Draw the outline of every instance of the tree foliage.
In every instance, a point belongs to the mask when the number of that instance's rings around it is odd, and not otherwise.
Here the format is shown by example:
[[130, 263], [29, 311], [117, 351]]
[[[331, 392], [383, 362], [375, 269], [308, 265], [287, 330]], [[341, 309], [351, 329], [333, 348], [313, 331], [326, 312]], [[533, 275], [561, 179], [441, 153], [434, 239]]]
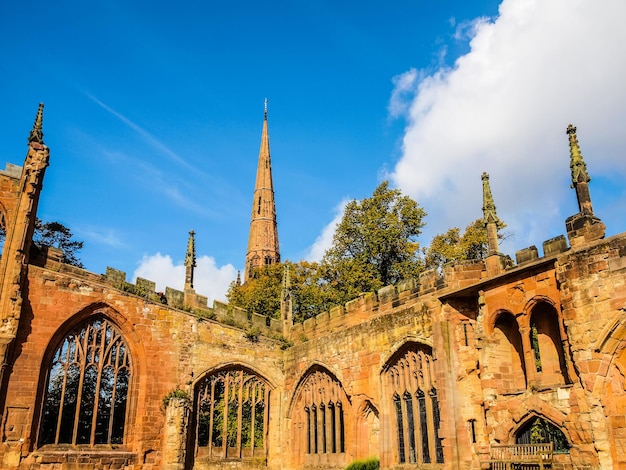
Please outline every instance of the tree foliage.
[[280, 313], [283, 272], [287, 265], [290, 270], [293, 316], [295, 322], [301, 322], [326, 310], [337, 304], [333, 299], [334, 294], [329, 288], [322, 275], [324, 271], [319, 263], [303, 261], [294, 264], [289, 262], [261, 267], [254, 269], [251, 276], [241, 285], [231, 284], [227, 294], [228, 303], [242, 308], [247, 311], [273, 318], [280, 318]]
[[[76, 253], [83, 248], [84, 242], [72, 239], [74, 236], [69, 228], [58, 222], [43, 222], [36, 217], [34, 226], [33, 241], [39, 246], [43, 246], [54, 247], [62, 251], [62, 262], [78, 267], [83, 268], [84, 267]], [[0, 225], [0, 253], [3, 247], [6, 237], [6, 231], [5, 227]]]
[[394, 284], [403, 279], [415, 277], [423, 270], [417, 238], [424, 226], [425, 211], [410, 197], [402, 195], [399, 189], [390, 189], [386, 180], [378, 186], [371, 197], [358, 201], [354, 200], [346, 205], [343, 217], [336, 229], [331, 248], [325, 253], [322, 263], [327, 270], [325, 277], [342, 300], [349, 300], [356, 297], [361, 293], [374, 291], [386, 285]]
[[69, 228], [58, 222], [43, 222], [38, 218], [36, 218], [33, 240], [37, 245], [42, 246], [54, 247], [62, 251], [62, 262], [74, 266], [82, 268], [84, 267], [77, 254], [83, 247], [83, 241], [78, 241], [73, 238], [74, 236]]
[[[467, 226], [463, 234], [460, 233], [460, 228], [456, 227], [449, 229], [446, 233], [436, 235], [433, 239], [429, 247], [424, 250], [424, 259], [427, 269], [436, 268], [441, 269], [446, 263], [456, 261], [484, 259], [487, 255], [489, 250], [486, 230], [482, 217], [475, 220]], [[498, 236], [501, 240], [505, 235], [499, 234]]]
[[[302, 262], [291, 264], [291, 284], [294, 321], [299, 322], [357, 297], [364, 292], [371, 292], [404, 279], [418, 276], [423, 268], [417, 237], [424, 225], [425, 211], [413, 200], [396, 189], [390, 189], [387, 182], [383, 182], [374, 192], [372, 197], [348, 203], [341, 222], [337, 226], [331, 248], [326, 252], [321, 263]], [[227, 295], [229, 302], [248, 311], [276, 318], [280, 315], [280, 298], [284, 263], [255, 269], [243, 286], [232, 284]]]
[[279, 318], [280, 314], [280, 302], [281, 284], [283, 268], [282, 264], [275, 264], [257, 268], [253, 270], [249, 278], [241, 285], [232, 282], [227, 293], [227, 299], [230, 305], [236, 306], [242, 308], [250, 313], [255, 313], [269, 317], [275, 318]]

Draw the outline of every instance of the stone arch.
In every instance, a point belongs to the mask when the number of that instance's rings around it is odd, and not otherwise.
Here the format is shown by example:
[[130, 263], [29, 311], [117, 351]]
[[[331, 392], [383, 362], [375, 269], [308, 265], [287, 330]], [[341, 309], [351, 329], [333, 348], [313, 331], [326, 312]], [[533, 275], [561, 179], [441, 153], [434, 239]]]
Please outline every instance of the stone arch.
[[206, 371], [198, 377], [193, 385], [193, 408], [188, 436], [188, 449], [187, 456], [188, 462], [194, 462], [200, 466], [212, 462], [226, 460], [262, 460], [266, 457], [268, 445], [270, 394], [275, 387], [268, 379], [251, 365], [240, 363], [223, 363]]
[[626, 339], [626, 317], [623, 312], [626, 312], [626, 307], [622, 307], [607, 324], [599, 336], [593, 347], [594, 351], [613, 356], [620, 350], [626, 348], [626, 343], [624, 343], [624, 339]]
[[551, 298], [547, 296], [543, 295], [535, 295], [526, 302], [523, 309], [524, 313], [530, 316], [534, 308], [539, 304], [544, 304], [542, 303], [548, 304], [554, 308], [559, 313], [559, 307], [557, 303]]
[[[287, 412], [287, 417], [291, 418], [296, 399], [303, 383], [311, 372], [317, 370], [326, 370], [330, 375], [335, 377], [340, 384], [344, 382], [341, 371], [333, 370], [330, 366], [319, 360], [312, 360], [305, 372], [301, 374], [296, 383], [290, 400]], [[350, 396], [346, 398], [350, 401]]]
[[59, 326], [49, 341], [43, 356], [40, 371], [36, 408], [39, 412], [35, 419], [37, 423], [32, 427], [33, 441], [38, 447], [49, 444], [92, 445], [105, 444], [111, 445], [129, 443], [135, 418], [142, 357], [135, 336], [129, 328], [129, 324], [119, 312], [104, 303], [94, 303], [84, 308]]
[[332, 464], [334, 466], [341, 466], [347, 463], [347, 454], [353, 453], [353, 449], [348, 449], [348, 443], [354, 442], [352, 437], [355, 419], [350, 398], [345, 391], [341, 382], [329, 369], [319, 364], [312, 364], [299, 380], [294, 392], [287, 416], [291, 419], [291, 428], [293, 456], [293, 464], [297, 466], [306, 465]]
[[498, 384], [499, 389], [511, 391], [525, 389], [527, 382], [526, 366], [522, 339], [519, 328], [519, 324], [513, 314], [508, 311], [501, 311], [497, 316], [493, 325], [493, 338], [495, 347], [490, 363], [499, 364], [499, 371], [494, 374], [494, 379]]
[[384, 437], [387, 441], [383, 446], [389, 449], [389, 454], [383, 456], [385, 465], [403, 464], [407, 463], [418, 464], [444, 463], [444, 454], [443, 441], [440, 435], [441, 411], [435, 377], [433, 348], [421, 342], [413, 341], [405, 341], [403, 345], [394, 352], [385, 363], [381, 372], [383, 396], [387, 412], [387, 426]]
[[593, 438], [588, 429], [581, 427], [580, 422], [571, 420], [568, 415], [538, 397], [534, 395], [523, 402], [523, 406], [516, 407], [507, 420], [501, 422], [494, 437], [497, 443], [512, 444], [516, 443], [518, 432], [522, 430], [524, 426], [532, 422], [535, 418], [539, 418], [558, 428], [564, 435], [571, 447], [569, 454], [554, 454], [554, 468], [577, 468], [590, 465], [595, 468], [599, 465], [595, 457]]
[[381, 374], [385, 369], [393, 356], [394, 357], [401, 350], [405, 349], [408, 344], [412, 344], [421, 345], [428, 348], [432, 351], [433, 349], [433, 342], [431, 338], [425, 338], [415, 335], [408, 335], [397, 341], [390, 347], [388, 351], [384, 351], [384, 352], [381, 356], [382, 363], [385, 364], [381, 370]]
[[253, 364], [245, 361], [238, 360], [237, 362], [226, 361], [216, 364], [216, 365], [205, 370], [196, 377], [191, 385], [195, 390], [195, 388], [199, 382], [208, 376], [223, 369], [238, 367], [246, 369], [253, 374], [257, 375], [267, 382], [271, 390], [276, 389], [276, 382], [260, 370]]
[[554, 442], [554, 451], [557, 453], [565, 453], [569, 454], [569, 450], [572, 446], [571, 438], [567, 436], [567, 429], [555, 423], [547, 417], [535, 412], [530, 412], [524, 419], [512, 432], [512, 438], [515, 444], [528, 444]]
[[45, 395], [49, 377], [50, 367], [56, 350], [67, 335], [77, 328], [94, 318], [102, 318], [112, 323], [119, 331], [124, 339], [132, 361], [132, 372], [128, 390], [126, 421], [124, 432], [124, 442], [132, 442], [135, 427], [137, 404], [139, 400], [144, 380], [142, 371], [146, 370], [145, 355], [139, 336], [128, 319], [118, 311], [105, 302], [94, 302], [84, 307], [64, 321], [55, 331], [48, 342], [41, 361], [35, 405], [36, 412], [33, 418], [34, 422], [31, 428], [31, 441], [34, 445], [38, 445], [39, 440], [38, 436], [41, 426]]
[[487, 335], [490, 335], [494, 333], [496, 323], [501, 316], [509, 314], [515, 316], [515, 314], [509, 310], [505, 309], [498, 309], [493, 312], [489, 312], [485, 317], [484, 324], [484, 330]]
[[557, 310], [553, 303], [542, 299], [537, 299], [530, 307], [528, 318], [529, 324], [529, 342], [531, 347], [536, 377], [543, 385], [562, 385], [571, 383], [567, 367], [562, 329]]

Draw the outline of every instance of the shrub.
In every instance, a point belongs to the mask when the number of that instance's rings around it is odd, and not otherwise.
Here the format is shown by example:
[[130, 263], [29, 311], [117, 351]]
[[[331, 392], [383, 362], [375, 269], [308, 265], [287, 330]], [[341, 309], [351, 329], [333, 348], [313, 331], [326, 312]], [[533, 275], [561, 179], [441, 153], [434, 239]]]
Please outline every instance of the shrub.
[[365, 460], [358, 460], [354, 461], [347, 466], [344, 470], [379, 470], [380, 466], [379, 458], [370, 458]]
[[260, 330], [259, 328], [255, 326], [251, 326], [246, 330], [245, 335], [246, 339], [247, 339], [252, 342], [258, 342], [259, 340]]
[[187, 405], [189, 404], [191, 400], [188, 392], [179, 388], [176, 388], [168, 393], [163, 399], [163, 405], [166, 409], [172, 398], [176, 398], [185, 400]]

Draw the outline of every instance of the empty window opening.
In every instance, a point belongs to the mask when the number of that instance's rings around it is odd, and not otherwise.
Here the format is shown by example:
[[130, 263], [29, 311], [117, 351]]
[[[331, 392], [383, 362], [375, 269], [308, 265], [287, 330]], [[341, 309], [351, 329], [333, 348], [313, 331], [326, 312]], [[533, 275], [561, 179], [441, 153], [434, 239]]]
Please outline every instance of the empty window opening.
[[109, 321], [101, 317], [96, 317], [80, 325], [63, 338], [55, 350], [49, 370], [49, 375], [44, 398], [39, 438], [39, 444], [70, 444], [74, 445], [123, 444], [126, 420], [129, 386], [131, 382], [131, 358], [125, 341], [119, 330]]

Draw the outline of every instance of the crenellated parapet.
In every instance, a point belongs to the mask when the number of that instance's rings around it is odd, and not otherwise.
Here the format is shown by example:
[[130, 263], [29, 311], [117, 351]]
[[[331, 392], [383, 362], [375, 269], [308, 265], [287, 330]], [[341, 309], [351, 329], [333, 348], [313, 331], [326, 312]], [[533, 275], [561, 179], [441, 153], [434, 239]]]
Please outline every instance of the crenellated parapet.
[[265, 316], [239, 308], [217, 300], [213, 300], [213, 305], [209, 307], [207, 296], [195, 294], [190, 298], [189, 293], [170, 287], [166, 287], [165, 292], [156, 292], [156, 284], [152, 281], [137, 277], [135, 284], [126, 281], [126, 273], [108, 266], [106, 273], [103, 277], [103, 281], [112, 286], [130, 294], [138, 295], [154, 302], [159, 302], [174, 308], [190, 312], [204, 318], [243, 329], [256, 328], [260, 334], [271, 337], [277, 336], [282, 331], [281, 322], [275, 319], [269, 319]]

